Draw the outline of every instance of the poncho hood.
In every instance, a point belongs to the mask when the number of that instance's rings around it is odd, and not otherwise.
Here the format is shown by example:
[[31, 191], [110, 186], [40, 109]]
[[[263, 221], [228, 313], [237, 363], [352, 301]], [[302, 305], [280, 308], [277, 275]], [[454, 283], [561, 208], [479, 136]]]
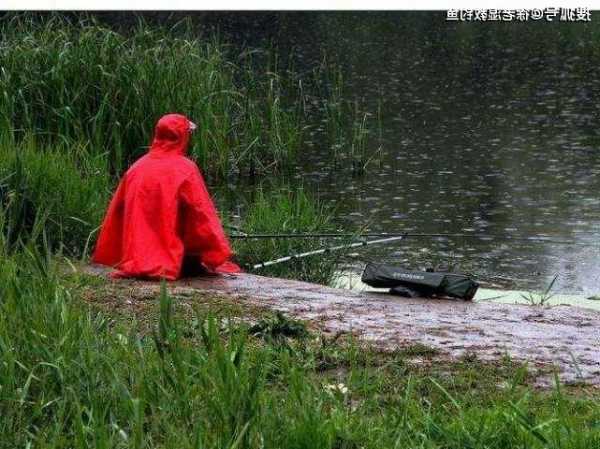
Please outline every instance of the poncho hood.
[[192, 122], [185, 116], [181, 114], [167, 114], [160, 118], [155, 127], [153, 140], [149, 152], [154, 155], [165, 154], [175, 154], [184, 155], [187, 153], [190, 137]]

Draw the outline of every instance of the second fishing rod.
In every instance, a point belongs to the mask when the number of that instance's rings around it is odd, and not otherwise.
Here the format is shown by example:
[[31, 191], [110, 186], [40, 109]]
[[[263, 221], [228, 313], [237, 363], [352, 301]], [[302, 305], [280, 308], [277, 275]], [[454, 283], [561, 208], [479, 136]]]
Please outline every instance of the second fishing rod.
[[401, 232], [361, 233], [306, 233], [302, 232], [294, 233], [258, 233], [254, 234], [244, 233], [238, 228], [233, 228], [239, 234], [231, 234], [229, 238], [239, 240], [283, 239], [310, 239], [343, 238], [349, 239], [356, 238], [383, 238], [387, 237], [422, 238], [474, 238], [482, 240], [508, 240], [528, 242], [539, 242], [566, 245], [581, 245], [590, 246], [590, 244], [570, 241], [558, 240], [551, 237], [541, 236], [522, 236], [491, 234], [447, 233], [423, 233]]

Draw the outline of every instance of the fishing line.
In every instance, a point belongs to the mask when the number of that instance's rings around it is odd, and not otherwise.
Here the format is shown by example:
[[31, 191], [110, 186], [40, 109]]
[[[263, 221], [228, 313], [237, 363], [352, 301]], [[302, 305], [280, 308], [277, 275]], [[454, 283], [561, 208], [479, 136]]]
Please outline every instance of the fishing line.
[[310, 239], [333, 238], [354, 238], [395, 237], [399, 236], [417, 238], [475, 238], [483, 240], [491, 241], [496, 239], [501, 240], [508, 240], [541, 243], [548, 243], [562, 245], [582, 246], [591, 247], [600, 247], [599, 245], [595, 245], [579, 242], [560, 240], [555, 240], [550, 237], [534, 236], [527, 237], [495, 234], [464, 234], [426, 233], [363, 233], [359, 234], [347, 233], [286, 233], [272, 234], [267, 233], [263, 234], [234, 234], [230, 235], [230, 239], [241, 240], [280, 239]]

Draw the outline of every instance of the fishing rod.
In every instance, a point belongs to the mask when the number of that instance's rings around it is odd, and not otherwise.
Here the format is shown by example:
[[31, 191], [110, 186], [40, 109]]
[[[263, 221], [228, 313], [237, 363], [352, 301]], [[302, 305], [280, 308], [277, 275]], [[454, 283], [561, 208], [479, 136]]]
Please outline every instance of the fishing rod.
[[243, 229], [238, 226], [230, 224], [224, 224], [223, 227], [229, 229], [233, 230], [239, 234], [234, 234], [229, 237], [233, 238], [241, 238], [246, 237], [249, 235], [247, 233], [243, 231]]
[[316, 250], [305, 252], [283, 257], [276, 259], [252, 265], [251, 269], [257, 269], [293, 260], [295, 260], [314, 255], [325, 254], [330, 252], [344, 249], [348, 249], [382, 243], [386, 243], [394, 241], [398, 241], [404, 239], [406, 235], [397, 235], [395, 236], [373, 240], [365, 240], [348, 244], [327, 247]]
[[442, 233], [383, 233], [361, 233], [357, 234], [349, 233], [287, 233], [271, 234], [267, 233], [255, 234], [248, 234], [244, 233], [230, 235], [230, 239], [243, 240], [280, 239], [304, 239], [337, 238], [362, 238], [385, 237], [396, 237], [400, 236], [404, 237], [421, 238], [477, 238], [483, 240], [503, 239], [519, 241], [542, 242], [566, 245], [579, 245], [592, 246], [594, 245], [569, 241], [555, 240], [550, 237], [536, 236], [524, 237], [518, 236], [491, 234], [472, 234], [458, 233], [454, 234]]

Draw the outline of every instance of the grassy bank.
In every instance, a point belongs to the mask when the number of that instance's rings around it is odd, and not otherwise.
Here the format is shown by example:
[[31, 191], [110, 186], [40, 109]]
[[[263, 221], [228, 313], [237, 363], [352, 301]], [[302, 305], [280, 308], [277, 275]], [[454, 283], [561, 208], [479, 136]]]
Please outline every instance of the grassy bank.
[[3, 217], [4, 223], [3, 230], [11, 246], [20, 240], [29, 241], [36, 226], [44, 232], [49, 247], [55, 251], [62, 250], [69, 255], [78, 256], [86, 253], [86, 248], [93, 244], [94, 231], [99, 225], [103, 217], [114, 181], [109, 174], [107, 155], [93, 155], [89, 146], [58, 143], [54, 145], [42, 144], [31, 133], [19, 143], [12, 139], [0, 140], [0, 213]]
[[[0, 404], [2, 447], [203, 447], [368, 448], [399, 447], [458, 448], [595, 448], [600, 441], [600, 409], [594, 393], [558, 387], [547, 392], [530, 389], [527, 370], [506, 360], [498, 365], [487, 365], [470, 357], [453, 364], [426, 362], [436, 354], [426, 347], [407, 348], [392, 354], [380, 354], [343, 337], [332, 339], [297, 332], [294, 338], [277, 338], [281, 326], [270, 326], [263, 312], [246, 310], [240, 301], [225, 308], [226, 299], [150, 293], [130, 300], [102, 280], [76, 275], [63, 282], [47, 259], [33, 253], [3, 259], [0, 266], [0, 352]], [[262, 326], [232, 325], [221, 319], [254, 316]]]

